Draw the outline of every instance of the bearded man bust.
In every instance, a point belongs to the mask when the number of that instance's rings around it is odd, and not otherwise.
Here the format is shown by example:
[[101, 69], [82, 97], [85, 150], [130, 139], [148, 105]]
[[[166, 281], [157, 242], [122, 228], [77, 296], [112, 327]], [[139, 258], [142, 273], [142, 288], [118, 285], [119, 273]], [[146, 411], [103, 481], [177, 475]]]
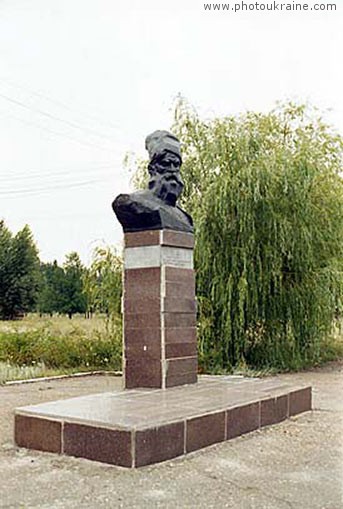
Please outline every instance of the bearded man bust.
[[112, 202], [112, 207], [125, 232], [134, 232], [146, 230], [168, 229], [192, 233], [194, 232], [192, 217], [177, 205], [177, 201], [183, 189], [183, 183], [181, 179], [180, 172], [182, 161], [179, 141], [172, 133], [158, 130], [146, 137], [145, 146], [148, 151], [150, 161], [148, 167], [150, 178], [147, 190], [139, 191], [129, 194], [121, 194]]

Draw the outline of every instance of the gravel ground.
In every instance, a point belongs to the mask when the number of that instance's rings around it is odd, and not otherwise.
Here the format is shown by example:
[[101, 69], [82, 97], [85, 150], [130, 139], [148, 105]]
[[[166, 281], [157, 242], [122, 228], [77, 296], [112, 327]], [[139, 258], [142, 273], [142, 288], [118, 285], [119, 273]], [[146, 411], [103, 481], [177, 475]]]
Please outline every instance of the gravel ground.
[[343, 509], [343, 360], [315, 370], [278, 377], [290, 381], [313, 385], [314, 410], [295, 417], [285, 422], [197, 452], [178, 459], [135, 470], [130, 470], [80, 459], [20, 449], [13, 444], [13, 411], [15, 407], [47, 401], [118, 389], [122, 385], [119, 377], [97, 376], [0, 387], [0, 508], [36, 508], [52, 509], [97, 508], [221, 508], [256, 509]]

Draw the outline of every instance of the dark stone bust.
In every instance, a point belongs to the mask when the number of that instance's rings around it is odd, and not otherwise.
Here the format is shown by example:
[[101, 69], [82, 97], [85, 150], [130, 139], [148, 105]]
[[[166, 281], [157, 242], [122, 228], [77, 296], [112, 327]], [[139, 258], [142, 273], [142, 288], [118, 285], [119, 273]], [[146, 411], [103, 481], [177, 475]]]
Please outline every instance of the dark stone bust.
[[150, 178], [147, 190], [135, 192], [131, 194], [121, 194], [117, 196], [112, 205], [114, 211], [125, 232], [133, 232], [145, 230], [168, 229], [194, 233], [192, 217], [177, 205], [177, 200], [183, 190], [183, 183], [180, 176], [180, 169], [182, 162], [179, 139], [167, 131], [156, 131], [146, 138], [146, 148], [149, 153], [150, 161], [148, 167]]

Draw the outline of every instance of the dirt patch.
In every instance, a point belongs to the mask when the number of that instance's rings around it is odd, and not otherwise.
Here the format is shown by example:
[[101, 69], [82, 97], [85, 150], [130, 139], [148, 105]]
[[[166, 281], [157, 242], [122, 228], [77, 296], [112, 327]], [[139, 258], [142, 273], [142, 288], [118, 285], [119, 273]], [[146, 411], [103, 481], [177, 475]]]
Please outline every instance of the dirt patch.
[[336, 362], [310, 371], [294, 374], [280, 375], [281, 379], [313, 385], [314, 410], [282, 423], [200, 451], [179, 459], [136, 470], [129, 470], [74, 458], [20, 449], [13, 445], [13, 411], [15, 407], [94, 393], [120, 390], [121, 378], [109, 376], [100, 376], [50, 381], [24, 385], [0, 387], [0, 508], [98, 508], [120, 507], [131, 508], [189, 508], [290, 509], [338, 509], [343, 506], [343, 362]]

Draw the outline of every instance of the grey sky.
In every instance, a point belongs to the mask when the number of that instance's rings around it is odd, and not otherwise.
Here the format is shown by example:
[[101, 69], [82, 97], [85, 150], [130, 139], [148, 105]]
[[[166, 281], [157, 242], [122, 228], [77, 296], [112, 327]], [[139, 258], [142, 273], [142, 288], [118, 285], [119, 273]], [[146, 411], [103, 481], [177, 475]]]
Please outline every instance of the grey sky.
[[63, 259], [66, 253], [76, 249], [85, 262], [89, 262], [92, 249], [98, 243], [121, 244], [121, 229], [109, 207], [115, 195], [129, 189], [129, 177], [122, 163], [125, 153], [132, 151], [144, 157], [144, 137], [155, 129], [168, 129], [171, 123], [173, 101], [178, 93], [184, 95], [204, 117], [237, 113], [247, 109], [267, 111], [279, 100], [292, 99], [309, 101], [327, 111], [326, 118], [343, 134], [343, 79], [342, 62], [343, 40], [343, 0], [336, 0], [337, 12], [209, 12], [204, 10], [204, 1], [192, 0], [166, 2], [150, 0], [1, 0], [0, 8], [0, 215], [14, 232], [27, 223], [32, 227], [43, 260]]

